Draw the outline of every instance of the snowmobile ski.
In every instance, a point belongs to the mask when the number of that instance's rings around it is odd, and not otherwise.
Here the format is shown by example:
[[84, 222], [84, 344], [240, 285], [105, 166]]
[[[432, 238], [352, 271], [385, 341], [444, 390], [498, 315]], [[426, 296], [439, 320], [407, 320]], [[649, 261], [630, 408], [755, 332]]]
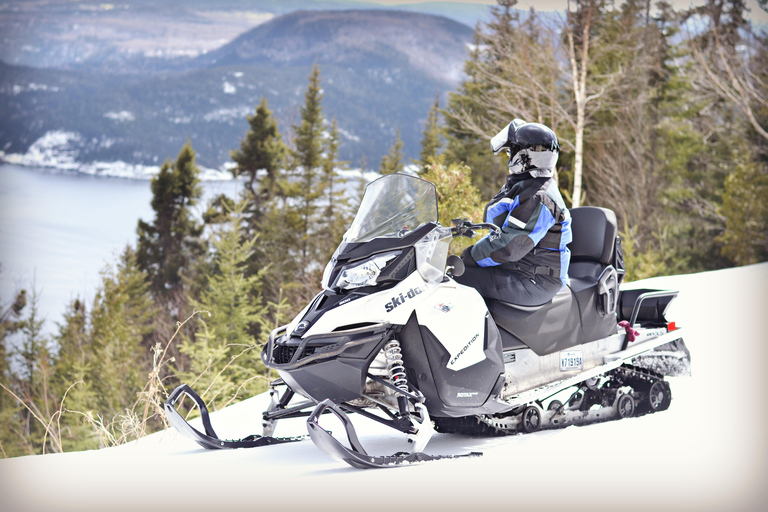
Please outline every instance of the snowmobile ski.
[[[431, 461], [483, 456], [481, 452], [474, 452], [458, 455], [430, 455], [420, 451], [396, 453], [390, 456], [372, 456], [367, 453], [360, 442], [353, 425], [348, 416], [336, 405], [330, 400], [326, 399], [317, 406], [307, 420], [309, 434], [316, 446], [331, 457], [359, 469], [387, 468]], [[351, 448], [346, 447], [318, 424], [319, 417], [327, 411], [331, 412], [341, 421]]]
[[[166, 416], [173, 427], [184, 436], [196, 442], [205, 449], [224, 449], [249, 448], [300, 441], [308, 438], [305, 436], [278, 438], [270, 436], [253, 435], [237, 440], [223, 440], [218, 437], [211, 424], [209, 412], [204, 402], [196, 392], [186, 383], [177, 387], [169, 396], [164, 405]], [[183, 398], [182, 394], [191, 398], [200, 411], [205, 433], [201, 432], [188, 423], [179, 413], [176, 407], [176, 403]]]

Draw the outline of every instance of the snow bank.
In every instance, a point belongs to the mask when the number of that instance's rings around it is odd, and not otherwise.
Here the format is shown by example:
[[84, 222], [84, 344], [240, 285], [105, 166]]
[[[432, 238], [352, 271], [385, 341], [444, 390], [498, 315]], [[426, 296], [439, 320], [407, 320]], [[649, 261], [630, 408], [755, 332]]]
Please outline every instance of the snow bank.
[[[481, 458], [434, 462], [396, 469], [360, 471], [328, 458], [309, 441], [249, 450], [209, 452], [171, 432], [162, 432], [119, 448], [98, 451], [29, 457], [0, 461], [0, 492], [6, 510], [297, 510], [389, 510], [404, 506], [407, 510], [474, 511], [486, 506], [496, 510], [577, 511], [762, 510], [768, 498], [768, 437], [765, 433], [764, 393], [768, 386], [764, 362], [768, 356], [768, 342], [760, 321], [768, 307], [768, 263], [735, 269], [647, 280], [628, 285], [681, 291], [669, 314], [685, 331], [685, 340], [692, 354], [693, 377], [671, 379], [673, 401], [669, 411], [621, 421], [503, 438], [484, 439], [438, 434], [427, 447], [429, 453], [485, 452]], [[262, 394], [214, 414], [213, 423], [221, 437], [230, 438], [260, 432], [260, 414], [268, 400]], [[371, 453], [388, 454], [408, 449], [402, 437], [363, 418], [354, 418], [363, 444]], [[276, 435], [285, 436], [305, 433], [303, 419], [279, 422]], [[322, 426], [339, 432], [331, 422]]]

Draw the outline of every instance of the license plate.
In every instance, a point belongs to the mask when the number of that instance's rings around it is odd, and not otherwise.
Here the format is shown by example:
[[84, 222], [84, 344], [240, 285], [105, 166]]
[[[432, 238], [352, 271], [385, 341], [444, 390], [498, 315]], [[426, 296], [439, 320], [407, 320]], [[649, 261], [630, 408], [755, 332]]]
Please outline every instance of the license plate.
[[582, 351], [568, 351], [564, 352], [560, 352], [560, 371], [564, 371], [579, 370], [583, 369], [583, 362]]

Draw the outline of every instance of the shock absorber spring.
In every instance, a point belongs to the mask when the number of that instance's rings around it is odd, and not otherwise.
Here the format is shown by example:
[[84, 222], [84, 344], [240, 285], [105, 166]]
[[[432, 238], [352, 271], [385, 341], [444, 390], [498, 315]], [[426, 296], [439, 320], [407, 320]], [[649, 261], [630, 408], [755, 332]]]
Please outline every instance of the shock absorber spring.
[[404, 392], [408, 392], [408, 382], [402, 358], [400, 344], [397, 339], [392, 339], [385, 345], [384, 350], [387, 361], [387, 371], [390, 382], [396, 387]]

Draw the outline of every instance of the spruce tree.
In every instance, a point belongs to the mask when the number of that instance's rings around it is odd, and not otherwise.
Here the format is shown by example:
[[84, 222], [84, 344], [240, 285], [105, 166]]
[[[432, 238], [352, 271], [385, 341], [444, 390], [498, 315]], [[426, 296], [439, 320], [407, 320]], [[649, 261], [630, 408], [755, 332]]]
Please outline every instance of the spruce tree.
[[[22, 315], [27, 305], [27, 295], [26, 290], [22, 289], [17, 293], [14, 301], [7, 305], [0, 304], [0, 382], [8, 387], [10, 372], [10, 355], [7, 344], [11, 335], [15, 333], [21, 329], [23, 325], [22, 320]], [[0, 411], [5, 406], [12, 397], [9, 397], [6, 392], [0, 393]]]
[[93, 356], [93, 348], [85, 305], [81, 300], [75, 299], [68, 306], [63, 316], [63, 321], [58, 327], [58, 334], [54, 337], [59, 347], [55, 367], [54, 389], [56, 398], [65, 399], [64, 406], [59, 422], [62, 426], [62, 445], [65, 451], [70, 451], [99, 448], [99, 445], [91, 424], [80, 413], [86, 414], [97, 408], [97, 398], [93, 388], [94, 377], [99, 375], [101, 369]]
[[440, 134], [439, 119], [440, 103], [438, 94], [433, 104], [428, 113], [421, 143], [422, 148], [420, 155], [420, 160], [419, 164], [421, 168], [421, 172], [426, 172], [428, 163], [437, 157], [442, 145]]
[[397, 173], [403, 170], [405, 163], [404, 155], [402, 150], [403, 144], [400, 133], [400, 129], [397, 130], [395, 141], [390, 147], [388, 154], [383, 156], [379, 168], [379, 173], [382, 175]]
[[[259, 211], [266, 200], [275, 194], [279, 178], [278, 173], [280, 169], [285, 163], [288, 151], [279, 132], [276, 120], [269, 109], [266, 98], [262, 98], [260, 105], [256, 109], [255, 115], [247, 117], [249, 129], [240, 145], [240, 149], [231, 152], [231, 158], [237, 165], [231, 170], [235, 176], [245, 176], [247, 180], [247, 189], [252, 199], [250, 203], [253, 211]], [[259, 170], [266, 173], [262, 179], [257, 178]]]
[[351, 218], [349, 199], [346, 190], [347, 179], [338, 174], [338, 170], [347, 164], [339, 160], [339, 154], [340, 138], [336, 118], [331, 122], [331, 128], [325, 143], [325, 152], [322, 165], [321, 188], [326, 192], [323, 201], [325, 205], [319, 223], [318, 236], [321, 243], [319, 254], [321, 264], [330, 259], [333, 252], [339, 244]]
[[324, 119], [322, 108], [323, 93], [321, 88], [319, 67], [315, 64], [309, 76], [309, 81], [305, 96], [305, 104], [300, 108], [301, 120], [300, 125], [292, 125], [295, 135], [293, 152], [294, 168], [299, 173], [295, 181], [290, 184], [291, 194], [296, 202], [296, 211], [288, 214], [285, 219], [291, 224], [295, 224], [292, 234], [295, 238], [294, 244], [298, 249], [298, 269], [300, 280], [309, 283], [309, 274], [319, 258], [319, 249], [320, 241], [317, 236], [318, 202], [325, 193], [320, 175], [322, 171], [324, 145], [323, 141]]
[[53, 363], [53, 355], [50, 345], [50, 339], [43, 332], [44, 319], [39, 316], [39, 296], [37, 291], [33, 288], [26, 317], [21, 321], [20, 328], [21, 337], [19, 346], [12, 350], [19, 370], [11, 378], [10, 387], [26, 406], [18, 409], [18, 423], [25, 441], [34, 453], [41, 453], [45, 450], [50, 451], [58, 451], [51, 436], [44, 444], [46, 429], [42, 422], [48, 422], [57, 409], [57, 403], [52, 391]]
[[243, 216], [247, 206], [246, 201], [240, 201], [229, 214], [229, 220], [224, 230], [216, 235], [213, 243], [215, 250], [213, 270], [198, 300], [191, 300], [195, 309], [209, 311], [199, 320], [195, 340], [185, 339], [181, 351], [189, 357], [191, 367], [182, 374], [182, 380], [195, 383], [201, 394], [212, 409], [220, 408], [231, 401], [246, 398], [266, 389], [266, 382], [262, 377], [265, 371], [256, 342], [251, 333], [255, 325], [260, 325], [266, 321], [260, 294], [261, 274], [247, 275], [247, 264], [256, 244], [256, 238], [244, 239], [242, 229]]
[[132, 249], [126, 248], [115, 267], [108, 265], [102, 272], [101, 284], [95, 296], [91, 316], [90, 344], [87, 357], [92, 373], [86, 383], [94, 393], [95, 400], [94, 411], [110, 420], [132, 408], [138, 400], [138, 394], [144, 386], [148, 372], [151, 368], [151, 353], [142, 346], [142, 340], [152, 330], [156, 313], [149, 292], [151, 284], [146, 273], [139, 268], [136, 256]]
[[[186, 300], [190, 293], [189, 286], [194, 285], [194, 267], [202, 263], [205, 247], [201, 237], [204, 228], [194, 217], [192, 210], [203, 193], [199, 181], [199, 170], [195, 162], [195, 153], [188, 141], [180, 151], [175, 162], [165, 161], [158, 175], [152, 178], [151, 187], [153, 195], [151, 204], [156, 216], [151, 224], [140, 219], [137, 230], [138, 238], [136, 254], [138, 267], [150, 277], [153, 298], [159, 309], [156, 330], [144, 340], [144, 346], [148, 349], [157, 343], [166, 343], [173, 334], [175, 322], [182, 321], [190, 315]], [[179, 359], [178, 364], [183, 368], [184, 362], [175, 343], [171, 347], [171, 356]]]
[[166, 161], [157, 175], [150, 181], [153, 195], [151, 206], [155, 213], [155, 220], [150, 224], [140, 219], [138, 226], [138, 238], [137, 261], [141, 269], [150, 276], [154, 293], [158, 296], [176, 302], [183, 294], [183, 274], [203, 251], [200, 239], [202, 227], [194, 218], [191, 211], [203, 193], [199, 183], [199, 169], [195, 162], [195, 153], [188, 141], [182, 148], [176, 160], [172, 162]]
[[[16, 295], [12, 303], [6, 304], [0, 303], [0, 384], [11, 391], [13, 386], [12, 382], [14, 375], [11, 370], [11, 363], [12, 351], [9, 346], [10, 336], [19, 331], [23, 325], [23, 318], [27, 304], [27, 295], [25, 290], [21, 290]], [[34, 453], [23, 436], [21, 422], [23, 409], [21, 404], [5, 389], [0, 388], [0, 446], [5, 457], [10, 457]]]

